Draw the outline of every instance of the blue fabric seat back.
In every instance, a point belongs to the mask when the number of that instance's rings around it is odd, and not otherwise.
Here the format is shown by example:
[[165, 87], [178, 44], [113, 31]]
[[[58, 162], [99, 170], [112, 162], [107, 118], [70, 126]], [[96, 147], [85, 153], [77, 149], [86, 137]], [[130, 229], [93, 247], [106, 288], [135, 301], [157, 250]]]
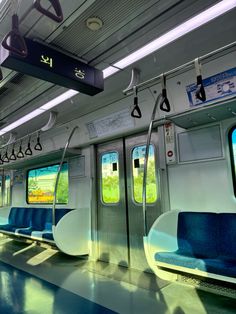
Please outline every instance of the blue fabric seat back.
[[178, 244], [179, 250], [178, 248], [179, 253], [189, 256], [207, 258], [213, 258], [218, 256], [217, 248], [218, 244], [218, 218], [217, 214], [213, 213], [199, 212], [181, 212], [178, 216], [178, 225], [177, 236]]
[[9, 224], [15, 226], [17, 222], [17, 214], [18, 208], [14, 207], [12, 207], [9, 214], [8, 221]]
[[30, 222], [32, 218], [32, 208], [23, 208], [18, 207], [20, 208], [16, 208], [16, 214], [14, 224], [16, 226], [19, 228], [25, 228], [30, 226]]
[[46, 212], [45, 222], [44, 229], [44, 230], [48, 230], [51, 231], [52, 229], [52, 209], [50, 208], [45, 208]]
[[236, 247], [235, 243], [236, 239], [236, 214], [232, 213], [221, 213], [223, 214], [218, 214], [219, 216], [219, 240], [220, 238], [219, 245], [219, 254], [223, 256], [228, 256], [228, 257], [236, 260]]
[[45, 225], [46, 217], [46, 208], [34, 208], [32, 212], [32, 219], [31, 226], [33, 229], [34, 230], [43, 230]]
[[70, 209], [60, 208], [56, 208], [55, 215], [56, 225], [62, 217], [67, 213], [72, 210]]

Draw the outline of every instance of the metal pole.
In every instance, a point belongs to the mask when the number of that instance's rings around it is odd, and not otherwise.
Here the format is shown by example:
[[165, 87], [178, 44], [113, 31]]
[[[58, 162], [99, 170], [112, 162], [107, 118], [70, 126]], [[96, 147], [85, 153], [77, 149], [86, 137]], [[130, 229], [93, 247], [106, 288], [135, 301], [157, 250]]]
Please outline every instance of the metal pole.
[[70, 143], [72, 137], [76, 129], [78, 129], [78, 126], [75, 126], [71, 132], [64, 148], [64, 149], [61, 160], [58, 170], [56, 179], [54, 191], [54, 195], [52, 211], [52, 225], [54, 226], [56, 225], [55, 216], [55, 209], [56, 203], [57, 191], [60, 175], [60, 174], [64, 160], [67, 149]]
[[142, 196], [143, 208], [144, 228], [144, 236], [147, 236], [148, 231], [147, 222], [146, 195], [147, 170], [149, 154], [149, 150], [151, 139], [153, 124], [155, 120], [156, 111], [159, 104], [162, 98], [162, 94], [159, 94], [155, 102], [153, 110], [151, 117], [151, 120], [149, 126], [146, 144], [145, 155], [144, 160], [144, 164], [143, 183], [143, 191]]
[[[236, 46], [236, 41], [233, 42], [227, 45], [217, 49], [198, 58], [200, 61], [203, 60], [207, 59], [217, 54]], [[194, 66], [194, 62], [196, 58], [194, 60], [190, 61], [179, 66], [169, 71], [165, 72], [165, 77], [170, 76], [184, 69], [187, 69], [193, 66]], [[141, 83], [136, 85], [136, 88], [140, 89], [141, 88], [147, 85], [150, 85], [154, 83], [160, 82], [162, 75], [162, 74], [159, 75], [154, 77]], [[125, 94], [131, 94], [133, 93], [133, 89], [131, 88], [129, 88], [125, 90]]]

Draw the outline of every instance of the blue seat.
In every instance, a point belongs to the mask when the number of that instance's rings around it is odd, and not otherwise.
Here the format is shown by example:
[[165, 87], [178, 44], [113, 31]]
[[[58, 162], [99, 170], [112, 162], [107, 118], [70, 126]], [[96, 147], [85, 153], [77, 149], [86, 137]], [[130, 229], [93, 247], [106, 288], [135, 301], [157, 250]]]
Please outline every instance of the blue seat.
[[217, 241], [214, 240], [218, 238], [218, 217], [216, 213], [198, 212], [180, 212], [178, 218], [178, 227], [177, 231], [178, 249], [179, 254], [195, 257], [202, 258], [206, 257], [211, 258], [218, 256], [217, 245]]
[[30, 226], [30, 224], [32, 213], [32, 209], [30, 208], [24, 208], [12, 207], [8, 219], [8, 224], [2, 225], [0, 225], [0, 230], [4, 231], [15, 232], [16, 229], [21, 228], [26, 228]]
[[219, 213], [221, 214], [202, 212], [181, 212], [178, 214], [177, 237], [178, 249], [174, 252], [157, 252], [155, 255], [155, 261], [163, 263], [183, 267], [187, 269], [197, 269], [209, 273], [225, 276], [236, 277], [236, 246], [235, 242], [236, 236], [236, 214], [232, 213]]
[[[36, 208], [12, 207], [9, 214], [8, 220], [8, 224], [0, 225], [0, 231], [6, 231], [12, 233], [29, 237], [33, 237], [33, 233], [35, 232], [34, 238], [42, 238], [46, 240], [50, 240], [53, 241], [52, 224], [52, 208]], [[55, 219], [56, 225], [62, 217], [72, 209], [61, 208], [57, 208], [55, 214]]]
[[20, 234], [29, 235], [34, 231], [41, 231], [44, 229], [45, 225], [46, 213], [46, 209], [44, 208], [33, 208], [32, 211], [32, 218], [30, 222], [30, 226], [27, 228], [23, 228], [16, 231]]

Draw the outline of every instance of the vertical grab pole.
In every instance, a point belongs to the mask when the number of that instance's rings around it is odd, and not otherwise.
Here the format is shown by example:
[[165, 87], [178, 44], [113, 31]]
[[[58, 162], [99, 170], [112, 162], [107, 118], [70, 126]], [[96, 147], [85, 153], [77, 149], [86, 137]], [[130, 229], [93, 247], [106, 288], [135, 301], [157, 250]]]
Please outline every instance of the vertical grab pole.
[[143, 183], [143, 191], [142, 195], [143, 207], [144, 229], [144, 236], [147, 236], [148, 231], [147, 224], [147, 218], [146, 199], [146, 188], [147, 174], [147, 170], [149, 154], [149, 150], [151, 139], [153, 125], [155, 118], [156, 112], [158, 105], [162, 100], [163, 97], [162, 94], [159, 94], [155, 102], [153, 110], [151, 117], [151, 120], [149, 126], [147, 137], [145, 153], [144, 164]]
[[78, 126], [75, 126], [71, 132], [69, 136], [65, 146], [64, 149], [61, 160], [58, 170], [56, 179], [54, 191], [54, 195], [52, 211], [52, 225], [54, 228], [56, 224], [55, 211], [56, 203], [57, 191], [60, 175], [60, 174], [64, 160], [67, 149], [70, 143], [72, 137], [76, 129], [78, 129]]

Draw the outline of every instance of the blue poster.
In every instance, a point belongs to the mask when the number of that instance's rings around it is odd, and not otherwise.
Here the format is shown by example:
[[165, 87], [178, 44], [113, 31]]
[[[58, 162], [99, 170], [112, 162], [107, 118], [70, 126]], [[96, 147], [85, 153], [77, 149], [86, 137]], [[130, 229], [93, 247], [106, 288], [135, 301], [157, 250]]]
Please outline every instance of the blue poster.
[[207, 103], [216, 100], [236, 94], [236, 68], [233, 68], [210, 77], [203, 79], [203, 85], [205, 89], [206, 95], [206, 101], [204, 102], [196, 98], [195, 94], [197, 86], [196, 83], [187, 86], [186, 89], [190, 105], [190, 107], [192, 107]]

